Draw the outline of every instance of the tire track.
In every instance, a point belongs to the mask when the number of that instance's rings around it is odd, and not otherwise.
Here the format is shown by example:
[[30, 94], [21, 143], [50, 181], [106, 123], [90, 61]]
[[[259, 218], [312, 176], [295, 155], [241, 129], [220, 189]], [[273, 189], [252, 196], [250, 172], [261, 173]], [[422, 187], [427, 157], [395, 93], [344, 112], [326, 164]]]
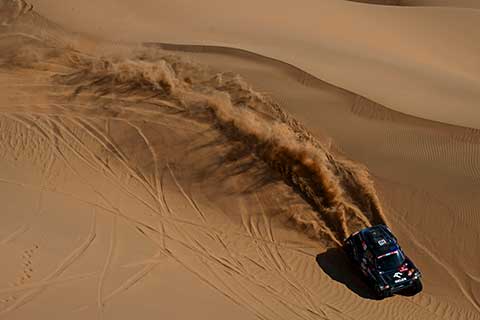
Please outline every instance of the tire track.
[[30, 219], [29, 218], [30, 221], [26, 223], [19, 227], [19, 228], [9, 235], [7, 235], [4, 239], [0, 241], [0, 245], [5, 245], [13, 241], [18, 237], [27, 232], [31, 229], [33, 223], [31, 222], [36, 218], [42, 214], [42, 210], [44, 194], [44, 190], [43, 184], [40, 188], [39, 194], [39, 198], [37, 203], [37, 207], [34, 213]]
[[[217, 264], [221, 263], [219, 261], [215, 261], [216, 265]], [[224, 268], [226, 266], [224, 265], [222, 268]], [[157, 232], [158, 232], [158, 231], [157, 230]], [[262, 240], [263, 240], [263, 239], [262, 238]], [[221, 290], [221, 289], [220, 288], [220, 290]]]
[[[309, 306], [309, 310], [313, 313], [319, 316], [321, 315], [326, 317], [324, 310], [318, 311], [314, 304], [312, 297], [307, 288], [300, 286], [290, 279], [288, 272], [289, 269], [287, 263], [283, 259], [279, 251], [277, 246], [273, 246], [274, 250], [272, 251], [269, 245], [265, 243], [263, 247], [265, 252], [271, 259], [277, 267], [277, 274], [287, 283], [291, 286], [294, 291], [298, 292], [298, 297], [303, 297], [303, 301]], [[262, 214], [262, 216], [267, 234], [272, 242], [275, 243], [272, 230], [267, 216], [261, 200], [259, 197], [257, 192], [255, 192], [254, 196]], [[252, 229], [256, 237], [263, 238], [259, 230], [254, 223], [251, 223]]]
[[6, 236], [0, 241], [0, 245], [6, 245], [11, 242], [15, 240], [18, 237], [27, 232], [31, 229], [31, 225], [29, 224], [24, 224], [18, 228], [13, 232]]
[[32, 300], [46, 289], [47, 289], [49, 283], [53, 280], [53, 281], [58, 280], [59, 277], [86, 252], [96, 238], [96, 212], [94, 212], [93, 219], [91, 226], [90, 231], [85, 240], [82, 244], [76, 248], [63, 260], [55, 270], [42, 280], [42, 282], [45, 282], [45, 285], [40, 285], [17, 299], [15, 303], [4, 309], [0, 311], [0, 317], [6, 316], [12, 311], [17, 309]]
[[[226, 270], [232, 270], [238, 275], [246, 273], [246, 271], [240, 266], [242, 270], [236, 269], [238, 268], [233, 268], [233, 265], [229, 263], [225, 264], [228, 261], [217, 257], [217, 256], [210, 253], [208, 249], [195, 239], [193, 239], [189, 236], [183, 236], [189, 239], [190, 244], [192, 241], [197, 244], [197, 249], [187, 244], [182, 242], [182, 245], [187, 247], [190, 250], [192, 250], [202, 257], [206, 258], [217, 265], [221, 266], [222, 268], [226, 268]], [[224, 281], [217, 277], [217, 273], [212, 269], [211, 272], [217, 279], [224, 286], [228, 287]], [[229, 291], [232, 293], [228, 294], [231, 296], [234, 293], [230, 287]], [[227, 254], [231, 255], [230, 251], [227, 247]], [[226, 247], [225, 243], [223, 247]], [[234, 261], [236, 259], [231, 259]], [[216, 238], [220, 239], [221, 242], [221, 238]], [[238, 263], [234, 263], [238, 265]]]
[[[138, 201], [142, 203], [154, 213], [159, 214], [159, 212], [154, 207], [149, 204], [143, 199], [126, 188], [123, 183], [120, 183], [114, 179], [116, 179], [113, 173], [110, 168], [105, 167], [105, 164], [97, 157], [85, 146], [82, 144], [86, 151], [90, 153], [94, 159], [97, 159], [100, 167], [105, 169], [109, 172], [111, 172], [111, 176], [104, 176], [107, 178], [114, 181], [118, 186], [128, 194]], [[66, 141], [60, 137], [60, 139], [63, 143], [64, 146], [75, 154], [93, 170], [102, 174], [104, 171], [89, 163], [89, 161], [78, 152]], [[68, 162], [66, 156], [59, 150], [59, 146], [54, 144], [56, 147], [57, 153], [64, 159], [67, 164]], [[70, 168], [76, 172], [73, 168], [69, 165]]]
[[124, 165], [125, 169], [127, 169], [132, 175], [135, 178], [140, 182], [154, 199], [158, 201], [158, 199], [155, 195], [155, 188], [149, 183], [147, 178], [143, 174], [139, 172], [128, 164], [128, 159], [121, 150], [121, 148], [117, 145], [109, 138], [101, 132], [93, 125], [89, 124], [80, 118], [75, 118], [71, 120], [81, 128], [84, 128], [85, 132], [91, 136], [95, 140], [108, 151], [110, 151], [115, 155], [117, 160]]
[[[292, 289], [298, 293], [298, 297], [302, 297], [302, 300], [309, 306], [309, 310], [310, 310], [319, 316], [321, 312], [325, 317], [326, 315], [323, 311], [319, 312], [312, 302], [311, 298], [308, 293], [306, 288], [300, 288], [295, 282], [291, 280], [287, 274], [288, 267], [286, 263], [281, 258], [278, 248], [276, 250], [272, 251], [269, 245], [262, 242], [258, 242], [257, 245], [260, 245], [260, 250], [263, 252], [266, 259], [271, 261], [274, 266], [276, 266], [275, 271], [277, 275], [285, 281]], [[250, 225], [254, 235], [258, 238], [262, 238], [261, 234], [258, 229], [253, 222], [251, 217], [250, 221]], [[259, 202], [258, 196], [256, 196], [258, 200]]]
[[[155, 201], [155, 203], [161, 208], [154, 208], [144, 200], [141, 200], [144, 204], [150, 208], [154, 212], [161, 215], [163, 207], [161, 198], [159, 194], [158, 187], [158, 174], [159, 173], [155, 173], [155, 181], [154, 185], [151, 185], [146, 177], [128, 164], [128, 161], [125, 156], [120, 156], [120, 158], [117, 158], [131, 174], [135, 179], [143, 185], [145, 189], [149, 194]], [[107, 139], [107, 142], [102, 142], [100, 138], [95, 138], [94, 134], [91, 136], [103, 145], [106, 150], [112, 150], [106, 145], [111, 145], [114, 149], [116, 154], [121, 154], [119, 148], [107, 137], [94, 128], [94, 126], [88, 126], [84, 123], [79, 125], [88, 131], [88, 127], [92, 128], [96, 133], [102, 135], [103, 139]], [[153, 159], [155, 160], [156, 156], [153, 156], [155, 154], [155, 150], [151, 150]], [[138, 199], [140, 199], [139, 196], [128, 191]], [[142, 133], [142, 138], [146, 138]], [[127, 124], [132, 124], [127, 121]], [[79, 119], [81, 124], [82, 120]], [[146, 144], [148, 140], [147, 138], [146, 142]], [[154, 171], [158, 172], [158, 170]]]
[[7, 288], [0, 288], [0, 294], [13, 294], [24, 291], [34, 289], [42, 288], [46, 288], [60, 284], [76, 281], [90, 279], [98, 276], [100, 272], [91, 272], [82, 274], [65, 277], [59, 279], [47, 281], [43, 280], [38, 281]]
[[[261, 212], [265, 228], [267, 232], [267, 234], [271, 243], [276, 243], [274, 237], [270, 219], [268, 217], [265, 211], [265, 209], [260, 198], [259, 197], [257, 192], [255, 192], [255, 198], [257, 202]], [[276, 264], [281, 267], [279, 268], [282, 270], [286, 272], [289, 268], [287, 264], [283, 258], [277, 246], [273, 246], [274, 250], [272, 253], [272, 258], [277, 261]]]
[[103, 311], [105, 306], [104, 289], [104, 285], [111, 267], [112, 260], [116, 246], [117, 239], [118, 219], [116, 214], [113, 217], [111, 234], [110, 237], [110, 244], [109, 248], [103, 269], [99, 278], [97, 288], [97, 305], [98, 313], [101, 319], [103, 319]]
[[[238, 301], [235, 296], [219, 287], [217, 285], [200, 273], [186, 264], [179, 258], [169, 251], [165, 252], [175, 261], [186, 270], [194, 275], [203, 282], [214, 289], [230, 301], [237, 305], [246, 309], [254, 315], [261, 319], [267, 320], [268, 319], [257, 312], [248, 305], [245, 305]], [[141, 230], [142, 234], [154, 243], [156, 243], [161, 249], [161, 243], [153, 237], [149, 235], [147, 230]], [[169, 239], [177, 242], [181, 245], [185, 246], [187, 249], [195, 251], [192, 247], [176, 239], [172, 238], [168, 236]]]
[[267, 261], [267, 259], [263, 252], [259, 243], [261, 241], [254, 234], [251, 229], [250, 216], [247, 214], [245, 214], [246, 210], [246, 206], [243, 199], [239, 199], [239, 207], [241, 207], [241, 217], [243, 226], [249, 237], [252, 241], [255, 247], [257, 253], [259, 257], [262, 261], [263, 265], [257, 262], [255, 263], [258, 265], [262, 268], [266, 270], [271, 270], [270, 265]]
[[[283, 272], [285, 272], [288, 268], [286, 264], [283, 260], [279, 261], [275, 254], [271, 250], [268, 244], [260, 241], [254, 241], [257, 252], [262, 260], [266, 266], [275, 265], [276, 273], [298, 292], [301, 294], [301, 290], [289, 279], [284, 276]], [[264, 239], [263, 238], [253, 222], [253, 217], [249, 216], [247, 224], [242, 214], [242, 219], [244, 222], [244, 227], [247, 231], [254, 238]], [[257, 194], [255, 192], [255, 197], [258, 203], [260, 200]], [[315, 307], [311, 306], [312, 311], [316, 309]], [[279, 254], [278, 247], [275, 251]], [[260, 265], [262, 269], [266, 268]], [[269, 259], [272, 263], [267, 262]], [[316, 314], [320, 315], [317, 310]]]
[[[150, 262], [143, 268], [132, 276], [127, 279], [119, 286], [103, 298], [103, 302], [106, 303], [112, 299], [119, 294], [128, 290], [140, 281], [151, 273], [154, 269], [161, 261], [157, 261], [153, 262]], [[164, 257], [165, 255], [163, 251], [159, 251], [151, 258], [154, 260], [159, 258], [163, 255]]]
[[[161, 234], [161, 232], [137, 219], [121, 213], [108, 199], [102, 197], [99, 192], [85, 181], [82, 181], [85, 183], [103, 199], [112, 208], [108, 208], [102, 205], [80, 198], [73, 194], [51, 188], [46, 187], [45, 190], [65, 196], [89, 205], [102, 211], [106, 212], [111, 215], [117, 215], [127, 223], [134, 226], [141, 226], [157, 233]], [[184, 220], [173, 217], [165, 217], [161, 218], [171, 222], [183, 224], [201, 229], [202, 230], [208, 230], [212, 231], [220, 236], [233, 235], [242, 237], [254, 242], [257, 241], [262, 241], [279, 247], [283, 249], [290, 250], [309, 257], [313, 257], [312, 254], [302, 251], [294, 247], [290, 247], [279, 243], [272, 243], [267, 240], [256, 238], [251, 235], [238, 232], [229, 232], [228, 234], [219, 229], [203, 225], [197, 224]], [[24, 183], [12, 181], [0, 178], [0, 183], [12, 184], [26, 188], [28, 188], [40, 190], [40, 187], [35, 186]]]
[[480, 313], [480, 306], [476, 300], [468, 291], [463, 285], [461, 280], [457, 276], [453, 270], [424, 245], [418, 240], [416, 238], [408, 228], [401, 220], [397, 220], [401, 225], [402, 223], [404, 231], [409, 235], [409, 239], [414, 243], [416, 247], [420, 249], [424, 252], [433, 260], [446, 271], [449, 276], [454, 280], [458, 287], [461, 291], [470, 304]]
[[174, 182], [178, 189], [182, 194], [188, 202], [193, 209], [197, 212], [202, 221], [207, 225], [207, 221], [206, 216], [200, 209], [192, 197], [189, 196], [178, 181], [173, 171], [168, 163], [166, 165]]
[[145, 144], [149, 150], [151, 154], [154, 165], [153, 174], [154, 172], [154, 182], [153, 187], [155, 191], [157, 203], [161, 206], [161, 211], [165, 211], [165, 207], [163, 205], [163, 201], [161, 193], [163, 191], [160, 189], [159, 166], [159, 160], [153, 145], [141, 129], [141, 128], [129, 121], [128, 120], [127, 124], [136, 130], [138, 134], [143, 140]]
[[[209, 251], [207, 247], [203, 246], [197, 239], [191, 237], [187, 232], [183, 232], [179, 230], [180, 234], [184, 234], [184, 238], [189, 239], [190, 244], [192, 241], [201, 249], [196, 249], [193, 247], [184, 243], [182, 245], [187, 246], [190, 250], [194, 250], [195, 253], [201, 257], [206, 258], [210, 261], [222, 267], [226, 272], [231, 271], [235, 273], [230, 275], [235, 279], [234, 275], [239, 275], [247, 273], [247, 272], [238, 259], [235, 258], [228, 247], [224, 242], [219, 234], [215, 233], [212, 239], [218, 241], [224, 248], [230, 260], [219, 257]], [[217, 272], [209, 267], [211, 274], [226, 288], [231, 292], [229, 295], [233, 295], [235, 291], [222, 280], [217, 273]], [[237, 282], [237, 286], [242, 284]], [[256, 299], [257, 299], [254, 295], [250, 295]], [[236, 298], [241, 299], [240, 298], [241, 295]], [[208, 266], [208, 263], [205, 265]], [[243, 303], [244, 305], [247, 303]]]

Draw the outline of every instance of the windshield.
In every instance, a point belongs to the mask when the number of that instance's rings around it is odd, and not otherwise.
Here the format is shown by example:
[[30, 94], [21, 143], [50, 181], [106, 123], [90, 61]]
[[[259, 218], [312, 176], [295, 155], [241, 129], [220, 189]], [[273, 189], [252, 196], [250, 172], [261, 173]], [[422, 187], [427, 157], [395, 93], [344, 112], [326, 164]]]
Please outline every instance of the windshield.
[[394, 269], [400, 267], [403, 263], [405, 259], [405, 258], [401, 251], [398, 250], [393, 252], [386, 255], [383, 255], [377, 258], [377, 265], [379, 269], [385, 270], [389, 270]]

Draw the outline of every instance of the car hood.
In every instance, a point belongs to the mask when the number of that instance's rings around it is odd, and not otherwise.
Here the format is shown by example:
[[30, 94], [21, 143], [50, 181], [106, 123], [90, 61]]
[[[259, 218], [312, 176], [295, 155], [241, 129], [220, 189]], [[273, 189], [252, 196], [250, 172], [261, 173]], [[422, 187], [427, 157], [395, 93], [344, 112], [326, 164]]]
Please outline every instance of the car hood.
[[389, 284], [394, 286], [396, 285], [400, 285], [404, 282], [409, 280], [413, 278], [417, 270], [411, 262], [407, 260], [402, 264], [399, 268], [387, 271], [381, 272], [380, 274], [384, 281]]

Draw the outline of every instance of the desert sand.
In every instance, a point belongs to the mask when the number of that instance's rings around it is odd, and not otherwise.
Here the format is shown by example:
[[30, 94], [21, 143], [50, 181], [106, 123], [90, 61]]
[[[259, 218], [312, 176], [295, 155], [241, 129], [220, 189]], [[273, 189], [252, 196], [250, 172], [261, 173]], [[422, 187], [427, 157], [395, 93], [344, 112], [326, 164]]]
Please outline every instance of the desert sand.
[[[480, 14], [475, 1], [404, 1], [379, 4], [344, 1], [305, 1], [301, 4], [284, 1], [108, 1], [94, 2], [1, 0], [0, 5], [0, 199], [4, 205], [0, 217], [0, 318], [12, 319], [480, 319], [480, 112], [477, 105], [480, 100]], [[378, 222], [390, 225], [403, 247], [423, 272], [424, 291], [416, 295], [400, 294], [379, 302], [347, 261], [340, 247], [344, 236]]]

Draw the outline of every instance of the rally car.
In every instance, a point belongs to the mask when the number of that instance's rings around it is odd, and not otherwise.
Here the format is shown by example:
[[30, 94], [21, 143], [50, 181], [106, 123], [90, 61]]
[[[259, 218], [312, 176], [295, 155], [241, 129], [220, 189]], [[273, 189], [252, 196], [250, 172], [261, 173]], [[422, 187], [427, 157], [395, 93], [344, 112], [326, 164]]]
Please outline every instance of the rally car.
[[380, 299], [390, 296], [397, 292], [410, 288], [415, 292], [419, 292], [422, 290], [421, 273], [413, 263], [404, 253], [398, 243], [396, 238], [387, 226], [383, 225], [378, 225], [355, 232], [344, 241], [344, 248], [347, 255], [355, 266], [359, 267], [366, 279], [368, 284], [372, 286], [375, 292], [376, 296]]

